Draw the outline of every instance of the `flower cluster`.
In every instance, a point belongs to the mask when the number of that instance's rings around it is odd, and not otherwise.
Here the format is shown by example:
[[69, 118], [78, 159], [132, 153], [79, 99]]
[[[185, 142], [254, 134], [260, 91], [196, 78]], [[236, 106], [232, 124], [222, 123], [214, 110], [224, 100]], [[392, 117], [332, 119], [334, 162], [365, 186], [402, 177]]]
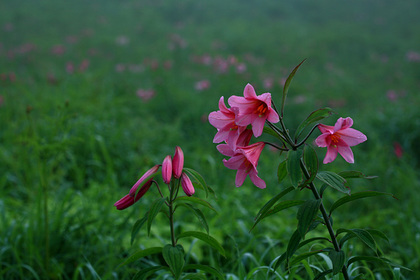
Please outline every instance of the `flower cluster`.
[[[247, 175], [249, 175], [252, 182], [259, 188], [265, 188], [266, 184], [258, 175], [257, 166], [260, 155], [265, 145], [265, 142], [259, 142], [249, 145], [252, 135], [258, 138], [262, 134], [265, 122], [277, 123], [280, 119], [277, 113], [271, 106], [271, 93], [264, 93], [257, 96], [253, 86], [247, 83], [242, 96], [231, 96], [228, 100], [228, 104], [232, 107], [228, 109], [225, 104], [223, 95], [219, 101], [219, 111], [212, 112], [209, 116], [209, 121], [218, 131], [213, 140], [214, 143], [226, 142], [223, 144], [218, 145], [217, 149], [224, 155], [231, 158], [227, 160], [223, 159], [224, 164], [227, 168], [237, 170], [235, 183], [237, 187], [242, 185]], [[251, 125], [252, 130], [247, 129], [248, 125]]]
[[184, 161], [184, 157], [183, 152], [181, 148], [177, 146], [173, 158], [170, 155], [166, 156], [161, 165], [156, 165], [144, 173], [141, 177], [133, 186], [130, 190], [128, 194], [119, 200], [114, 204], [118, 210], [122, 210], [132, 205], [140, 199], [149, 189], [153, 183], [157, 183], [153, 180], [160, 167], [162, 167], [162, 178], [165, 184], [170, 185], [172, 180], [180, 180], [181, 185], [183, 190], [187, 196], [192, 196], [195, 191], [192, 183], [190, 179], [187, 174], [183, 171]]

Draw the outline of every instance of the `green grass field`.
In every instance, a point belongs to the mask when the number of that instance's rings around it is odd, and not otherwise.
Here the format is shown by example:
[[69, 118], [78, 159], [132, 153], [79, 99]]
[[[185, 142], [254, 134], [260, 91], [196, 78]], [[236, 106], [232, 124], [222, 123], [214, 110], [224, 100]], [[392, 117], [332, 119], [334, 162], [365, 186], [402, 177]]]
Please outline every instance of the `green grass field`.
[[[373, 190], [393, 193], [399, 200], [386, 197], [366, 199], [342, 207], [335, 215], [334, 228], [377, 228], [388, 236], [390, 242], [380, 241], [385, 257], [411, 270], [401, 270], [402, 279], [420, 279], [420, 110], [420, 20], [418, 16], [420, 1], [410, 0], [397, 2], [388, 0], [376, 1], [250, 1], [166, 1], [162, 0], [86, 1], [0, 1], [0, 279], [130, 279], [139, 269], [161, 261], [157, 256], [118, 268], [123, 259], [140, 249], [168, 243], [169, 234], [164, 218], [158, 216], [149, 238], [143, 229], [131, 246], [130, 241], [131, 228], [136, 220], [143, 216], [158, 193], [154, 188], [138, 203], [124, 211], [117, 211], [112, 204], [126, 193], [143, 172], [158, 163], [178, 145], [184, 150], [185, 164], [201, 173], [217, 195], [209, 199], [219, 212], [204, 211], [208, 218], [211, 233], [222, 243], [227, 253], [225, 259], [199, 242], [185, 243], [185, 247], [194, 262], [213, 265], [225, 273], [227, 279], [265, 279], [265, 273], [251, 275], [256, 268], [266, 266], [287, 249], [287, 241], [296, 227], [295, 211], [289, 210], [268, 220], [249, 233], [254, 217], [265, 202], [288, 184], [276, 182], [277, 155], [266, 148], [260, 160], [259, 174], [268, 183], [265, 190], [257, 189], [248, 178], [242, 187], [235, 188], [235, 172], [225, 168], [212, 140], [216, 131], [207, 121], [208, 114], [216, 109], [220, 96], [241, 95], [246, 84], [251, 83], [259, 94], [271, 91], [274, 102], [280, 103], [283, 83], [292, 69], [306, 57], [290, 88], [285, 115], [287, 125], [294, 128], [311, 112], [322, 107], [332, 107], [337, 114], [324, 121], [331, 126], [339, 116], [354, 118], [354, 127], [367, 135], [368, 141], [353, 149], [356, 162], [352, 166], [339, 157], [332, 165], [322, 166], [326, 170], [359, 170], [368, 175], [377, 175], [377, 180], [351, 181], [352, 191]], [[313, 257], [294, 269], [295, 274], [283, 279], [310, 279], [316, 269], [329, 267], [323, 257]], [[367, 264], [367, 279], [393, 279], [374, 264]], [[184, 211], [177, 226], [181, 230], [198, 227], [190, 213]], [[349, 250], [362, 254], [369, 253], [355, 242]], [[325, 149], [317, 149], [320, 158], [325, 155]], [[170, 279], [161, 274], [152, 279]], [[202, 190], [196, 196], [204, 198]]]

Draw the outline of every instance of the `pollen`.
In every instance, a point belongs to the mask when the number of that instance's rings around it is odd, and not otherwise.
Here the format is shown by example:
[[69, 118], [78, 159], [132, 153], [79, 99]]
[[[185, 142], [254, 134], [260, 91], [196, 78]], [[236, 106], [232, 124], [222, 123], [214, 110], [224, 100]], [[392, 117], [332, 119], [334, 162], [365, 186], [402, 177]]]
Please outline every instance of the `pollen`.
[[256, 109], [254, 113], [259, 115], [259, 117], [261, 117], [265, 115], [268, 110], [268, 107], [266, 103], [262, 102], [261, 103]]
[[329, 137], [331, 138], [331, 142], [333, 145], [337, 145], [339, 143], [340, 139], [341, 138], [339, 134], [333, 134]]

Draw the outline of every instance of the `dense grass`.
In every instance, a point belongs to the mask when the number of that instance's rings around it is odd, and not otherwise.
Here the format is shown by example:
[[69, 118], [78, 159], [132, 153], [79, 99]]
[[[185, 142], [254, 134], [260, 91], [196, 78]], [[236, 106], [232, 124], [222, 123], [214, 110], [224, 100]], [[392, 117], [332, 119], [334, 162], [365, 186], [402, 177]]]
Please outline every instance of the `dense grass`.
[[[11, 1], [0, 3], [0, 273], [3, 279], [129, 279], [138, 268], [160, 261], [158, 257], [136, 263], [128, 268], [116, 268], [123, 258], [139, 249], [168, 242], [168, 229], [162, 217], [148, 238], [144, 230], [130, 246], [130, 229], [158, 194], [154, 189], [132, 208], [119, 212], [111, 205], [126, 193], [142, 172], [158, 163], [178, 145], [184, 149], [186, 165], [199, 171], [216, 191], [218, 198], [210, 198], [220, 214], [207, 212], [212, 234], [224, 243], [228, 259], [224, 259], [198, 242], [184, 244], [191, 260], [214, 265], [226, 273], [228, 279], [243, 279], [257, 267], [266, 266], [285, 250], [288, 238], [296, 226], [295, 214], [290, 210], [249, 232], [255, 215], [260, 207], [287, 184], [278, 185], [275, 177], [278, 155], [265, 149], [258, 170], [269, 186], [265, 191], [255, 188], [248, 179], [240, 189], [234, 187], [234, 172], [224, 167], [212, 141], [215, 131], [207, 122], [207, 114], [216, 109], [219, 96], [240, 95], [247, 82], [253, 84], [259, 94], [268, 91], [272, 93], [274, 102], [280, 103], [282, 80], [302, 59], [308, 58], [293, 81], [286, 110], [286, 122], [292, 129], [312, 111], [330, 105], [341, 117], [352, 116], [356, 127], [367, 135], [368, 141], [354, 149], [356, 163], [350, 166], [341, 159], [323, 168], [330, 170], [352, 169], [379, 176], [374, 181], [352, 181], [353, 191], [373, 189], [392, 193], [400, 199], [378, 198], [343, 207], [335, 214], [335, 227], [361, 228], [372, 227], [385, 232], [391, 241], [380, 243], [386, 256], [414, 271], [401, 270], [406, 279], [420, 279], [420, 201], [419, 189], [420, 147], [420, 114], [416, 105], [420, 103], [420, 26], [418, 1], [354, 1], [347, 3], [336, 1], [207, 1], [73, 1]], [[310, 279], [311, 268], [329, 265], [321, 258], [315, 258], [296, 269], [296, 279]], [[137, 89], [154, 90], [154, 97], [146, 101], [136, 95]], [[203, 79], [210, 83], [209, 89], [195, 89], [195, 84]], [[368, 274], [374, 279], [387, 279], [387, 274]], [[183, 222], [178, 225], [178, 230], [196, 226]], [[395, 155], [395, 144], [402, 147], [402, 157]], [[355, 243], [353, 250], [368, 254]], [[212, 58], [209, 66], [202, 61], [205, 56]], [[190, 213], [183, 213], [186, 221], [191, 220]], [[265, 279], [262, 273], [250, 279]], [[334, 123], [336, 115], [326, 122]], [[327, 195], [338, 197], [332, 190]]]

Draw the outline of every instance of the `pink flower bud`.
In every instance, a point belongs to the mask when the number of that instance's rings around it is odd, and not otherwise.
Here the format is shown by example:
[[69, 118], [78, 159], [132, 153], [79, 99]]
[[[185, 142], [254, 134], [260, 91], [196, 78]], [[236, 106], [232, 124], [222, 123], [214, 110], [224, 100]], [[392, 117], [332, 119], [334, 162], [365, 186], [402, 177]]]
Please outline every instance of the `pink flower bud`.
[[169, 156], [166, 156], [162, 164], [162, 175], [163, 181], [167, 184], [169, 184], [171, 180], [172, 174], [172, 163], [171, 156], [167, 155]]
[[150, 176], [157, 172], [160, 166], [161, 165], [156, 165], [150, 169], [146, 172], [144, 174], [133, 186], [130, 190], [129, 195], [133, 197], [136, 192], [138, 187], [141, 186], [144, 181]]
[[181, 180], [181, 185], [183, 189], [183, 190], [187, 196], [192, 196], [195, 192], [194, 186], [193, 185], [189, 177], [184, 173], [182, 173]]
[[132, 205], [136, 202], [148, 191], [152, 184], [153, 180], [154, 179], [151, 179], [148, 181], [142, 186], [136, 196], [136, 190], [132, 195], [131, 193], [125, 196], [119, 200], [113, 205], [116, 206], [117, 210], [122, 210], [127, 208]]
[[176, 179], [179, 179], [181, 176], [183, 168], [184, 162], [184, 157], [182, 149], [178, 146], [177, 145], [175, 152], [172, 162], [172, 168], [173, 174]]

